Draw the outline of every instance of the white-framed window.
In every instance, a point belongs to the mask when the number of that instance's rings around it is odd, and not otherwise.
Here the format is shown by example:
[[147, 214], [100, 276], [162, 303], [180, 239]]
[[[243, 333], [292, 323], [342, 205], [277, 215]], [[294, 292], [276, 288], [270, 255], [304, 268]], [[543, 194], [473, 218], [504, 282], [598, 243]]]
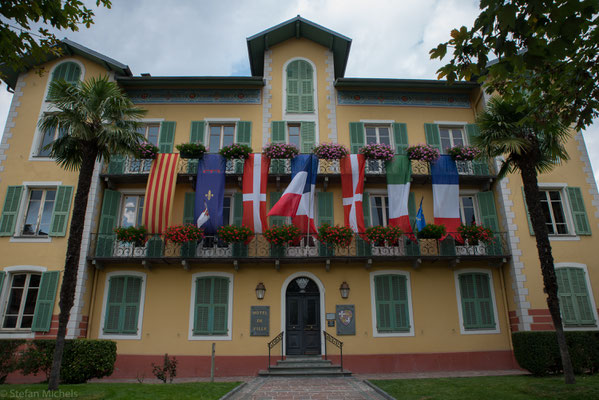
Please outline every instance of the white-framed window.
[[410, 275], [409, 272], [396, 270], [385, 270], [370, 273], [371, 303], [372, 315], [373, 337], [387, 337], [414, 336], [414, 326], [412, 305]]
[[24, 271], [10, 274], [6, 277], [8, 282], [6, 303], [3, 314], [2, 323], [2, 329], [9, 329], [20, 330], [31, 329], [41, 280], [41, 273], [37, 272], [32, 272]]
[[57, 128], [45, 130], [42, 135], [37, 152], [36, 151], [35, 157], [49, 157], [51, 152], [51, 148], [49, 145], [59, 138], [63, 137], [66, 133], [66, 129], [60, 129], [58, 126]]
[[365, 144], [385, 144], [391, 146], [393, 149], [393, 137], [392, 130], [390, 125], [374, 125], [366, 124], [364, 128], [365, 128]]
[[582, 330], [597, 330], [597, 325], [598, 317], [587, 265], [578, 263], [564, 263], [555, 263], [555, 268], [562, 321], [565, 329]]
[[146, 282], [146, 274], [142, 272], [132, 271], [115, 271], [107, 274], [105, 282], [99, 339], [124, 339], [137, 340], [141, 339]]
[[382, 226], [387, 227], [389, 223], [389, 201], [387, 195], [377, 194], [371, 194], [368, 196], [369, 200], [369, 204], [370, 218], [371, 226]]
[[208, 148], [211, 153], [218, 153], [219, 150], [234, 143], [235, 139], [236, 127], [236, 123], [232, 122], [222, 123], [210, 122], [208, 128]]
[[478, 203], [475, 195], [460, 195], [459, 199], [461, 223], [465, 225], [471, 225], [475, 224], [480, 225], [480, 219], [478, 209]]
[[149, 143], [154, 144], [152, 145], [158, 146], [159, 141], [160, 127], [160, 122], [144, 122], [137, 130], [137, 132], [144, 136], [145, 140]]
[[286, 113], [314, 113], [315, 109], [315, 96], [316, 92], [315, 87], [316, 78], [315, 75], [315, 69], [312, 63], [305, 59], [293, 59], [283, 66], [285, 71], [284, 78], [284, 88], [286, 92], [285, 101], [285, 109]]
[[563, 194], [561, 189], [541, 189], [541, 205], [545, 218], [548, 231], [550, 235], [567, 235], [571, 233], [571, 228], [569, 228], [566, 216], [564, 204]]
[[299, 150], [301, 147], [301, 139], [300, 141], [301, 125], [298, 123], [289, 123], [287, 126], [287, 143], [290, 144], [295, 145]]
[[123, 193], [122, 198], [119, 220], [119, 227], [129, 227], [133, 226], [138, 227], [142, 225], [144, 205], [145, 195], [141, 194], [127, 194]]
[[492, 272], [482, 269], [462, 269], [454, 272], [460, 328], [461, 334], [493, 334], [501, 332], [499, 329], [497, 308], [495, 298]]
[[191, 299], [190, 308], [189, 340], [232, 340], [232, 335], [233, 283], [233, 275], [229, 273], [219, 272], [203, 272], [192, 275]]
[[439, 126], [439, 132], [441, 144], [442, 153], [446, 154], [448, 149], [459, 145], [463, 146], [467, 144], [465, 131], [463, 126]]
[[48, 237], [56, 195], [57, 189], [55, 188], [32, 188], [29, 190], [24, 217], [20, 232], [20, 236], [43, 237]]

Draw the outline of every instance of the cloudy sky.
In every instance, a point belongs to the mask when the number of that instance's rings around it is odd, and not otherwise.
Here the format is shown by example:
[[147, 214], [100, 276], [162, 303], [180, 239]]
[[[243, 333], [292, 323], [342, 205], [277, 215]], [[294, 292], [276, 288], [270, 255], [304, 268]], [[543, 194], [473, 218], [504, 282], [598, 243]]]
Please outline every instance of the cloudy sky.
[[[56, 36], [68, 38], [128, 65], [136, 76], [147, 71], [154, 76], [209, 76], [250, 75], [246, 38], [300, 14], [301, 16], [351, 38], [352, 46], [345, 77], [407, 78], [434, 79], [441, 62], [429, 60], [428, 51], [439, 43], [447, 41], [452, 28], [464, 25], [470, 27], [478, 14], [478, 1], [472, 0], [265, 0], [242, 1], [238, 0], [114, 0], [112, 9], [95, 9], [95, 1], [85, 1], [96, 11], [95, 24], [78, 32], [58, 32]], [[599, 120], [584, 133], [596, 176], [599, 176]], [[12, 96], [3, 85], [0, 89], [0, 127], [4, 127]]]

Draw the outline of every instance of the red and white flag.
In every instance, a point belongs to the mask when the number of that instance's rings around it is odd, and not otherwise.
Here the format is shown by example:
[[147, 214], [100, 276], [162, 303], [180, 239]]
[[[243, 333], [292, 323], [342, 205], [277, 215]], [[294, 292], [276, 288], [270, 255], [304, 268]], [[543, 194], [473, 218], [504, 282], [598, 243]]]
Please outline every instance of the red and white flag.
[[352, 154], [345, 157], [340, 160], [341, 178], [343, 199], [344, 217], [344, 222], [345, 226], [350, 228], [357, 233], [365, 233], [363, 206], [364, 173], [365, 167], [365, 156], [362, 154]]
[[266, 193], [268, 173], [270, 163], [270, 159], [259, 154], [250, 154], [248, 158], [245, 160], [243, 178], [243, 214], [242, 225], [250, 228], [256, 233], [263, 233], [268, 227], [266, 213]]

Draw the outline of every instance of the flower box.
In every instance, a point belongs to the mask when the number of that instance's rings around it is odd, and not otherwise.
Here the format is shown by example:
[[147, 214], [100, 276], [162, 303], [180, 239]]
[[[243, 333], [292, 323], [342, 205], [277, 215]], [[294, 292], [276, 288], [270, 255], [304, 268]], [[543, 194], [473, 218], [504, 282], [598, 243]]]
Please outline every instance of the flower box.
[[202, 229], [192, 224], [184, 224], [186, 225], [169, 226], [164, 232], [164, 240], [179, 244], [198, 241], [203, 239], [204, 235]]
[[136, 227], [132, 226], [130, 227], [119, 227], [114, 229], [118, 241], [131, 244], [135, 247], [144, 247], [147, 240], [147, 231], [144, 226]]
[[228, 226], [223, 226], [218, 229], [217, 234], [218, 238], [222, 241], [226, 243], [243, 243], [248, 241], [255, 233], [249, 228], [245, 226], [238, 226], [230, 225]]
[[144, 142], [139, 144], [136, 150], [136, 157], [142, 159], [154, 159], [156, 158], [158, 153], [159, 153], [159, 148], [156, 146], [152, 144], [147, 142]]
[[348, 149], [344, 146], [340, 144], [334, 143], [323, 143], [313, 148], [313, 152], [319, 159], [330, 160], [338, 160], [348, 155], [349, 153]]
[[206, 151], [205, 145], [197, 143], [182, 143], [184, 144], [179, 144], [175, 146], [178, 151], [179, 149], [180, 157], [186, 159], [195, 159], [202, 158]]
[[427, 144], [418, 144], [413, 146], [409, 146], [406, 150], [406, 155], [407, 153], [409, 159], [412, 160], [423, 161], [431, 163], [436, 161], [440, 156], [439, 150]]
[[385, 144], [378, 144], [374, 143], [365, 146], [360, 149], [360, 153], [364, 155], [367, 160], [380, 160], [389, 161], [393, 159], [394, 155], [394, 150], [389, 145]]
[[481, 151], [479, 148], [471, 146], [460, 146], [458, 145], [448, 149], [447, 153], [451, 156], [453, 160], [458, 161], [473, 161], [476, 157], [480, 155]]
[[283, 143], [270, 143], [262, 149], [262, 154], [271, 159], [291, 159], [299, 154], [299, 149], [295, 145]]
[[243, 144], [234, 143], [228, 146], [223, 147], [218, 153], [227, 159], [244, 159], [248, 158], [253, 151], [251, 147]]

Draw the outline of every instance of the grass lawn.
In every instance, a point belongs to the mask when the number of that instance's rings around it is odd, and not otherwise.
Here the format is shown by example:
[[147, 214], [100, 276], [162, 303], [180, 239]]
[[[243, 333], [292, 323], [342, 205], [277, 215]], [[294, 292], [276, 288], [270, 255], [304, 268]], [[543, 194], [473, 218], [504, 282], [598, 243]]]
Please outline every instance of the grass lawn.
[[498, 377], [450, 378], [430, 379], [390, 380], [372, 380], [370, 381], [398, 400], [502, 400], [530, 400], [539, 399], [548, 400], [555, 399], [566, 400], [599, 399], [599, 376], [576, 376], [576, 385], [565, 385], [563, 377], [504, 376]]
[[28, 398], [45, 399], [69, 398], [82, 400], [116, 399], [123, 400], [150, 399], [154, 400], [163, 399], [188, 399], [209, 400], [218, 399], [238, 385], [239, 382], [198, 382], [194, 383], [162, 384], [118, 383], [91, 383], [75, 385], [60, 385], [59, 392], [47, 394], [47, 384], [23, 385], [15, 385], [5, 384], [0, 386], [0, 398], [11, 398], [24, 399]]

